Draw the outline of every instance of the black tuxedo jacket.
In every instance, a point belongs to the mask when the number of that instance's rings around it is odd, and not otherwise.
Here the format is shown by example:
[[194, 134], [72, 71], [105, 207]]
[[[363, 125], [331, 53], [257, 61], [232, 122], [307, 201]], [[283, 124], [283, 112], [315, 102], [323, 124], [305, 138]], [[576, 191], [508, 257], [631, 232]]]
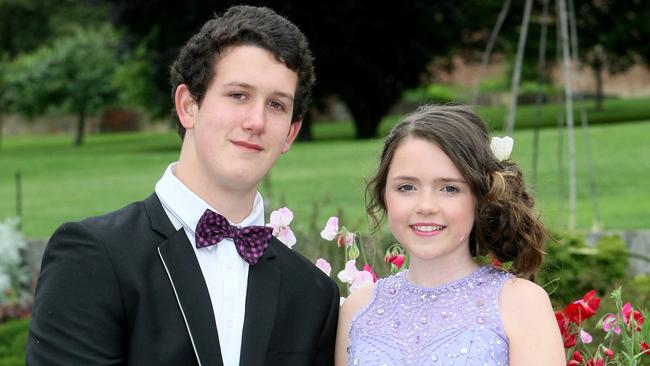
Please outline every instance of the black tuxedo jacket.
[[[107, 215], [62, 225], [52, 236], [45, 251], [37, 287], [26, 351], [26, 364], [33, 365], [223, 365], [214, 315], [206, 284], [193, 249], [183, 229], [175, 230], [165, 213], [157, 197], [154, 193], [144, 201], [134, 203]], [[332, 365], [339, 304], [339, 292], [335, 283], [306, 259], [273, 238], [260, 262], [249, 269], [248, 284], [240, 363], [245, 366], [264, 365]]]

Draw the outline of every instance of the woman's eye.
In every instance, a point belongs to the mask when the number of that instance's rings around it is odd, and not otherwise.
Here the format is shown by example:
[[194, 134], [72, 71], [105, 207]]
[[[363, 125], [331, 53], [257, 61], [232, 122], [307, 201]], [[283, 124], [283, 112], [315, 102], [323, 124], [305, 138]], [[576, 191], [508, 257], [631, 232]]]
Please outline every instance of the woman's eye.
[[403, 192], [409, 192], [415, 190], [415, 187], [409, 184], [403, 184], [405, 185], [401, 185], [398, 187], [398, 191]]
[[444, 186], [442, 189], [443, 192], [448, 193], [457, 193], [461, 191], [457, 188], [453, 186]]

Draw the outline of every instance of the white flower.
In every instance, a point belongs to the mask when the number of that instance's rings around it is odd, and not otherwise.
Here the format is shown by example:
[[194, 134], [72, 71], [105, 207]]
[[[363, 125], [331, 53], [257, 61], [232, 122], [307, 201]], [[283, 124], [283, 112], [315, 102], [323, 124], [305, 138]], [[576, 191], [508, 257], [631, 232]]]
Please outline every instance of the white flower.
[[511, 153], [513, 148], [514, 141], [510, 136], [506, 136], [502, 138], [498, 137], [492, 137], [490, 145], [492, 152], [497, 160], [500, 162], [508, 159]]
[[272, 212], [270, 216], [270, 223], [266, 225], [272, 227], [274, 236], [290, 248], [292, 248], [295, 244], [297, 240], [289, 225], [293, 219], [293, 214], [291, 210], [285, 207], [279, 209]]
[[334, 216], [329, 218], [324, 229], [322, 230], [320, 234], [323, 239], [330, 241], [334, 239], [337, 235], [339, 231], [339, 218]]

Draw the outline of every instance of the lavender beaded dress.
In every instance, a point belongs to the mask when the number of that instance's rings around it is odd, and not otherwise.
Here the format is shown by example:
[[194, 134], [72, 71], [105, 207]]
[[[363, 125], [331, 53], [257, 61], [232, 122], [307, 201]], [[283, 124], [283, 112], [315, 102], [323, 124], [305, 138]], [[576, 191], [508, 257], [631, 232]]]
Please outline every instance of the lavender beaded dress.
[[424, 288], [408, 283], [405, 271], [380, 280], [376, 283], [370, 303], [352, 319], [350, 331], [349, 365], [391, 365], [443, 365], [492, 366], [508, 364], [508, 343], [501, 321], [498, 305], [498, 296], [503, 283], [513, 275], [490, 267], [481, 267], [469, 276], [440, 287]]

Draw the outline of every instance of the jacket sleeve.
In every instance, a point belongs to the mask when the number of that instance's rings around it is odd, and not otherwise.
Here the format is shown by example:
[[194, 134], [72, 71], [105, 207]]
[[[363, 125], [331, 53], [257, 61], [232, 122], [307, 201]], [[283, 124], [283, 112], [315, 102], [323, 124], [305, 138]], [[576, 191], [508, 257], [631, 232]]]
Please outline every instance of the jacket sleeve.
[[26, 365], [118, 365], [124, 363], [124, 344], [125, 340], [123, 308], [119, 284], [106, 248], [82, 223], [69, 223], [61, 226], [52, 236], [45, 250], [36, 290], [26, 349]]
[[330, 280], [331, 288], [331, 294], [329, 312], [320, 336], [315, 365], [329, 366], [334, 365], [334, 355], [336, 334], [340, 304], [340, 293], [338, 287], [334, 281]]

